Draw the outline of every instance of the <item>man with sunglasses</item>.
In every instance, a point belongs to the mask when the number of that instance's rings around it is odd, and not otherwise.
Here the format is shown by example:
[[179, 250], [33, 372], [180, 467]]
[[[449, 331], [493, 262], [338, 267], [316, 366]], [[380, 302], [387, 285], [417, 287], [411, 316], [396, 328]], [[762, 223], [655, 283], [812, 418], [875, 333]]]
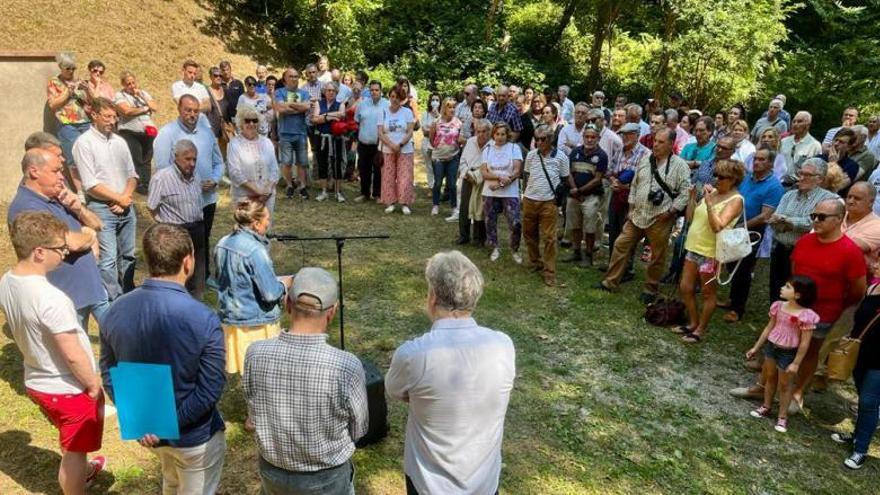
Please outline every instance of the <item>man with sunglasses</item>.
[[846, 308], [859, 302], [866, 292], [866, 266], [862, 252], [858, 245], [841, 231], [845, 210], [843, 202], [836, 198], [820, 201], [809, 216], [813, 232], [805, 235], [796, 244], [791, 256], [793, 275], [804, 275], [813, 279], [817, 287], [817, 300], [812, 309], [820, 316], [820, 321], [812, 333], [812, 338], [806, 355], [801, 363], [789, 411], [802, 409], [805, 389], [813, 376], [819, 362], [819, 352], [830, 329]]
[[183, 95], [192, 95], [199, 103], [199, 110], [203, 113], [207, 113], [211, 111], [211, 107], [210, 96], [206, 87], [196, 80], [200, 70], [200, 65], [192, 59], [188, 59], [183, 62], [181, 79], [172, 84], [172, 96], [175, 103], [179, 104], [180, 100]]
[[827, 172], [827, 163], [819, 158], [809, 158], [801, 165], [796, 186], [782, 197], [777, 208], [767, 221], [773, 229], [773, 246], [771, 250], [769, 279], [770, 287], [770, 297], [775, 300], [778, 296], [781, 288], [791, 276], [791, 254], [797, 241], [811, 230], [810, 214], [818, 203], [824, 200], [838, 198], [837, 195], [820, 187]]

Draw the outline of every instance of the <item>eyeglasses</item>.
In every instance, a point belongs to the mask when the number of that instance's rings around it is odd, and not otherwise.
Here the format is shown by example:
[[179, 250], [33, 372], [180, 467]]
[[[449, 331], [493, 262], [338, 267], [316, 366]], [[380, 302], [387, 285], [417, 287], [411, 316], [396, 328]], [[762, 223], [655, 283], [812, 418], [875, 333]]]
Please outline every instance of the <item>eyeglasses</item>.
[[815, 213], [811, 213], [809, 216], [810, 220], [815, 223], [820, 222], [826, 221], [825, 220], [830, 217], [838, 217], [841, 215], [835, 214]]
[[253, 124], [257, 124], [259, 121], [259, 119], [247, 118], [243, 120], [246, 123]]
[[534, 139], [536, 143], [541, 142], [547, 141], [548, 139], [547, 137], [543, 136], [541, 137], [535, 137]]
[[74, 66], [70, 66], [66, 67], [62, 67], [61, 70], [66, 71], [75, 71], [76, 69], [76, 67]]
[[60, 246], [45, 246], [42, 248], [49, 250], [54, 251], [60, 255], [62, 259], [66, 257], [69, 253], [69, 247], [65, 244]]
[[821, 175], [817, 173], [811, 173], [800, 171], [798, 173], [797, 171], [797, 176], [801, 178], [808, 178], [817, 177]]
[[717, 174], [713, 174], [713, 177], [717, 179], [718, 180], [723, 180], [732, 179], [732, 176], [726, 175]]
[[100, 74], [98, 75], [103, 75], [105, 71], [101, 68], [94, 68], [90, 71], [93, 73]]
[[221, 77], [221, 74], [219, 73], [213, 73], [215, 74], [211, 74], [210, 77], [213, 78]]

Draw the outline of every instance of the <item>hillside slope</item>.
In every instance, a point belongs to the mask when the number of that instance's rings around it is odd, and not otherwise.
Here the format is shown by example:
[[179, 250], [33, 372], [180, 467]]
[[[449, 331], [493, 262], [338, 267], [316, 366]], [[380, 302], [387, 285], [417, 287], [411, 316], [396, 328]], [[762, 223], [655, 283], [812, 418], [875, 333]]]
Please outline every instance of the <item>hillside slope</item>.
[[254, 71], [255, 62], [248, 57], [228, 53], [220, 39], [204, 35], [195, 24], [209, 13], [193, 0], [76, 0], [68, 3], [49, 0], [8, 0], [0, 4], [0, 50], [29, 50], [70, 51], [76, 54], [78, 65], [77, 77], [87, 77], [85, 66], [93, 58], [100, 58], [107, 65], [107, 80], [117, 89], [119, 85], [118, 75], [124, 70], [131, 70], [138, 76], [141, 85], [159, 101], [160, 112], [156, 119], [162, 123], [174, 118], [174, 110], [170, 95], [170, 84], [179, 78], [181, 62], [187, 58], [194, 58], [207, 68], [223, 59], [229, 59], [238, 78]]

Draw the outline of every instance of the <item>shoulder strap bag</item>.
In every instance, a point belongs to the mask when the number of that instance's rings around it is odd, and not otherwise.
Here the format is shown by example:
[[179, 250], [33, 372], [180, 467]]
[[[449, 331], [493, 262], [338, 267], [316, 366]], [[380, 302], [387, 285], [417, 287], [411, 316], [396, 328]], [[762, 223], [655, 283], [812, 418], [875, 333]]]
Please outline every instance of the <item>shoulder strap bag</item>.
[[[654, 179], [665, 193], [673, 200], [678, 196], [678, 193], [673, 193], [671, 189], [659, 174], [656, 159], [653, 154], [649, 156], [649, 161], [652, 175]], [[671, 155], [667, 160], [666, 167], [666, 174], [668, 175], [670, 163], [668, 162], [672, 159]]]
[[855, 367], [860, 349], [860, 345], [868, 331], [873, 327], [880, 317], [880, 311], [874, 317], [864, 328], [857, 338], [853, 338], [848, 336], [841, 338], [830, 352], [827, 359], [826, 373], [828, 378], [833, 380], [844, 381], [849, 379]]
[[[546, 168], [541, 151], [536, 149], [541, 165], [542, 169], [549, 186], [553, 189], [553, 192], [556, 206], [560, 207], [564, 204], [569, 193], [569, 186], [565, 180], [560, 177], [559, 183], [554, 187]], [[555, 158], [556, 154], [556, 149], [554, 148], [551, 156]]]
[[[718, 272], [713, 279], [717, 279], [720, 285], [726, 285], [730, 283], [742, 260], [751, 254], [753, 246], [760, 243], [761, 239], [761, 234], [756, 232], [750, 232], [747, 228], [745, 214], [746, 209], [745, 198], [741, 196], [743, 204], [741, 215], [742, 225], [731, 228], [725, 228], [716, 234], [716, 248], [715, 259], [719, 263]], [[720, 276], [721, 265], [736, 262], [736, 264], [730, 272], [729, 277], [726, 281], [722, 280]], [[757, 238], [754, 242], [750, 239], [753, 233]], [[727, 201], [737, 198], [735, 196]]]

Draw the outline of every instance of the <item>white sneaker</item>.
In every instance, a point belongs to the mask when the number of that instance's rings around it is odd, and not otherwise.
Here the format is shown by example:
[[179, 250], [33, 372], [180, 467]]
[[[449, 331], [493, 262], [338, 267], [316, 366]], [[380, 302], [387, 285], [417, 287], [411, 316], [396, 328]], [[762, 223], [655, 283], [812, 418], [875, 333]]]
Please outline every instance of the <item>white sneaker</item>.
[[494, 262], [498, 260], [500, 257], [500, 251], [498, 248], [494, 248], [490, 256], [490, 261]]
[[359, 203], [364, 202], [366, 199], [366, 197], [362, 195], [358, 195], [354, 200], [354, 202]]
[[513, 252], [512, 255], [512, 257], [515, 263], [521, 265], [523, 261], [523, 259], [519, 252]]
[[395, 205], [393, 204], [391, 204], [384, 210], [386, 214], [389, 214], [394, 212], [395, 210]]
[[343, 194], [341, 192], [337, 194], [336, 198], [338, 203], [345, 203], [346, 201], [346, 200]]
[[452, 212], [450, 216], [445, 218], [445, 221], [449, 223], [454, 223], [458, 221], [459, 219], [459, 209], [455, 208]]
[[315, 200], [320, 202], [324, 201], [328, 198], [328, 194], [327, 193], [325, 190], [322, 190], [320, 194], [317, 196], [316, 196]]
[[113, 405], [105, 403], [104, 408], [104, 415], [105, 419], [111, 418], [117, 415], [117, 410]]
[[402, 213], [405, 215], [411, 215], [412, 212], [411, 211], [409, 207], [404, 205], [403, 207], [402, 205]]
[[439, 211], [440, 209], [438, 205], [433, 205], [431, 211], [431, 216], [435, 216], [439, 214]]

